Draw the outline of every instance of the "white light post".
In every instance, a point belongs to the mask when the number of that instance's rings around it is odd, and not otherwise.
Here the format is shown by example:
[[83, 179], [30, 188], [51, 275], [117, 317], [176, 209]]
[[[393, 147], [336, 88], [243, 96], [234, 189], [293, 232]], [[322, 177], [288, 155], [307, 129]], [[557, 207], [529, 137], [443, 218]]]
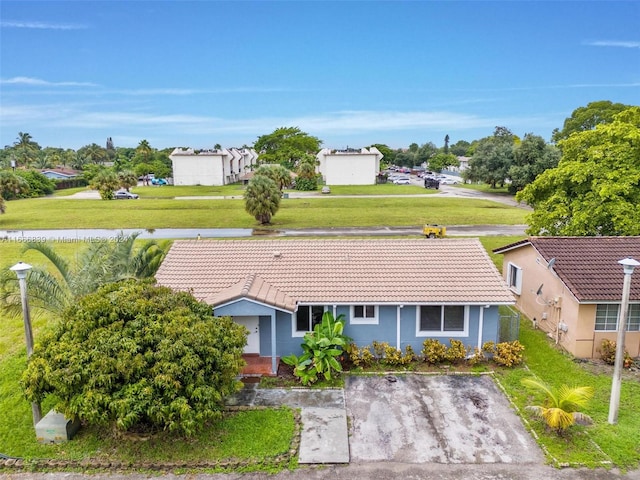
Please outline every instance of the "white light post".
[[[27, 355], [29, 358], [33, 352], [33, 337], [30, 318], [30, 314], [28, 302], [26, 279], [27, 273], [32, 268], [31, 265], [21, 262], [20, 262], [9, 269], [14, 271], [18, 277], [20, 289], [23, 315], [26, 341]], [[32, 402], [32, 410], [34, 427], [42, 418], [40, 406], [37, 402]]]
[[617, 262], [623, 266], [624, 278], [621, 306], [619, 314], [616, 352], [608, 419], [608, 424], [617, 424], [620, 399], [621, 382], [621, 378], [624, 358], [626, 325], [626, 320], [628, 315], [631, 278], [635, 268], [640, 266], [640, 262], [631, 258], [627, 258]]

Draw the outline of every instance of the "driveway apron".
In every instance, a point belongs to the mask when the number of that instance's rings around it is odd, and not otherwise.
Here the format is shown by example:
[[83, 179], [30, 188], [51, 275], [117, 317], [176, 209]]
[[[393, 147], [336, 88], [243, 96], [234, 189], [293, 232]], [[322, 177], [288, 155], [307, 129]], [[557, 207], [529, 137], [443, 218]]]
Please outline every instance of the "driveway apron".
[[439, 376], [408, 375], [404, 376], [346, 376], [345, 394], [347, 410], [350, 421], [350, 440], [351, 462], [391, 461], [409, 463], [542, 463], [544, 459], [541, 451], [528, 433], [503, 394], [489, 376]]

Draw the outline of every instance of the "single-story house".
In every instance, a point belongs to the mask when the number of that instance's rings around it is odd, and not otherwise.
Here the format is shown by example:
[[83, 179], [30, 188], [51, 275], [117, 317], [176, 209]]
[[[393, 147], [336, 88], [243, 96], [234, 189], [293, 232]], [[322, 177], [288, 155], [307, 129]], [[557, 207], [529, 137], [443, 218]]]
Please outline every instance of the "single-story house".
[[326, 185], [375, 185], [378, 174], [380, 170], [380, 161], [383, 157], [382, 153], [374, 147], [358, 149], [348, 148], [344, 150], [338, 150], [322, 149], [316, 156], [319, 163], [319, 172], [322, 176]]
[[50, 179], [59, 180], [67, 180], [75, 178], [79, 176], [81, 172], [71, 169], [66, 169], [57, 168], [53, 169], [44, 169], [40, 172], [45, 176]]
[[196, 298], [211, 305], [216, 316], [230, 316], [250, 331], [244, 353], [270, 357], [272, 373], [277, 373], [277, 357], [301, 353], [301, 338], [318, 323], [325, 311], [331, 311], [335, 317], [345, 315], [345, 333], [361, 346], [370, 345], [375, 340], [388, 343], [403, 351], [408, 344], [419, 354], [426, 338], [436, 338], [446, 345], [453, 337], [472, 347], [481, 347], [484, 342], [499, 340], [499, 305], [514, 305], [513, 295], [478, 239], [448, 239], [355, 239], [183, 240], [174, 242], [156, 275], [157, 283], [179, 290], [191, 292]]
[[253, 149], [245, 148], [216, 149], [200, 150], [177, 148], [170, 154], [173, 168], [173, 185], [197, 185], [220, 186], [238, 182], [243, 175], [257, 163], [258, 154]]
[[[619, 310], [621, 306], [624, 273], [619, 261], [628, 257], [640, 260], [640, 236], [622, 237], [532, 237], [495, 249], [494, 253], [503, 254], [503, 276], [516, 298], [517, 307], [561, 346], [577, 358], [600, 358], [599, 349], [604, 339], [616, 341]], [[632, 276], [625, 345], [630, 355], [634, 357], [640, 355], [640, 279]]]

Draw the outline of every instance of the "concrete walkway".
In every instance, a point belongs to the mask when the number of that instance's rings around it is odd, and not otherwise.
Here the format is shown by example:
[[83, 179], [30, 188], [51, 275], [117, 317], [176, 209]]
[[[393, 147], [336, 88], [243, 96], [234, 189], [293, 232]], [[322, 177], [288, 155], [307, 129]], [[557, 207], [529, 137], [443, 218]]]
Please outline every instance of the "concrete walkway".
[[228, 398], [226, 404], [230, 406], [279, 406], [284, 405], [301, 410], [302, 429], [301, 433], [298, 464], [334, 464], [349, 463], [349, 450], [346, 409], [343, 389], [325, 389], [321, 390], [305, 389], [263, 389], [257, 388], [257, 384], [245, 384], [244, 388], [235, 395]]

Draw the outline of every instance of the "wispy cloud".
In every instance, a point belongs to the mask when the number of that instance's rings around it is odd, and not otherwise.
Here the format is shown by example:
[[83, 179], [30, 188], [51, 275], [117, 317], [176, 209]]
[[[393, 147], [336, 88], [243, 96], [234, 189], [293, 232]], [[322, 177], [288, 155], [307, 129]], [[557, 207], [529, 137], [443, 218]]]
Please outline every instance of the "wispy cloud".
[[165, 96], [181, 96], [205, 94], [222, 94], [245, 93], [260, 93], [281, 92], [290, 91], [290, 89], [275, 87], [255, 87], [250, 86], [246, 87], [233, 87], [225, 88], [203, 89], [166, 88], [133, 89], [129, 90], [119, 90], [114, 93], [135, 96], [152, 96], [156, 95]]
[[629, 48], [640, 48], [640, 41], [618, 41], [605, 40], [601, 41], [592, 41], [584, 42], [585, 45], [591, 46], [606, 47]]
[[15, 77], [7, 79], [0, 79], [0, 85], [17, 85], [40, 86], [52, 87], [53, 86], [69, 86], [90, 87], [94, 87], [98, 86], [97, 84], [86, 82], [65, 81], [61, 82], [53, 82], [36, 78], [30, 77]]
[[0, 23], [0, 28], [11, 28], [34, 29], [61, 30], [80, 30], [89, 28], [85, 25], [53, 23], [34, 21], [25, 21], [3, 20]]

